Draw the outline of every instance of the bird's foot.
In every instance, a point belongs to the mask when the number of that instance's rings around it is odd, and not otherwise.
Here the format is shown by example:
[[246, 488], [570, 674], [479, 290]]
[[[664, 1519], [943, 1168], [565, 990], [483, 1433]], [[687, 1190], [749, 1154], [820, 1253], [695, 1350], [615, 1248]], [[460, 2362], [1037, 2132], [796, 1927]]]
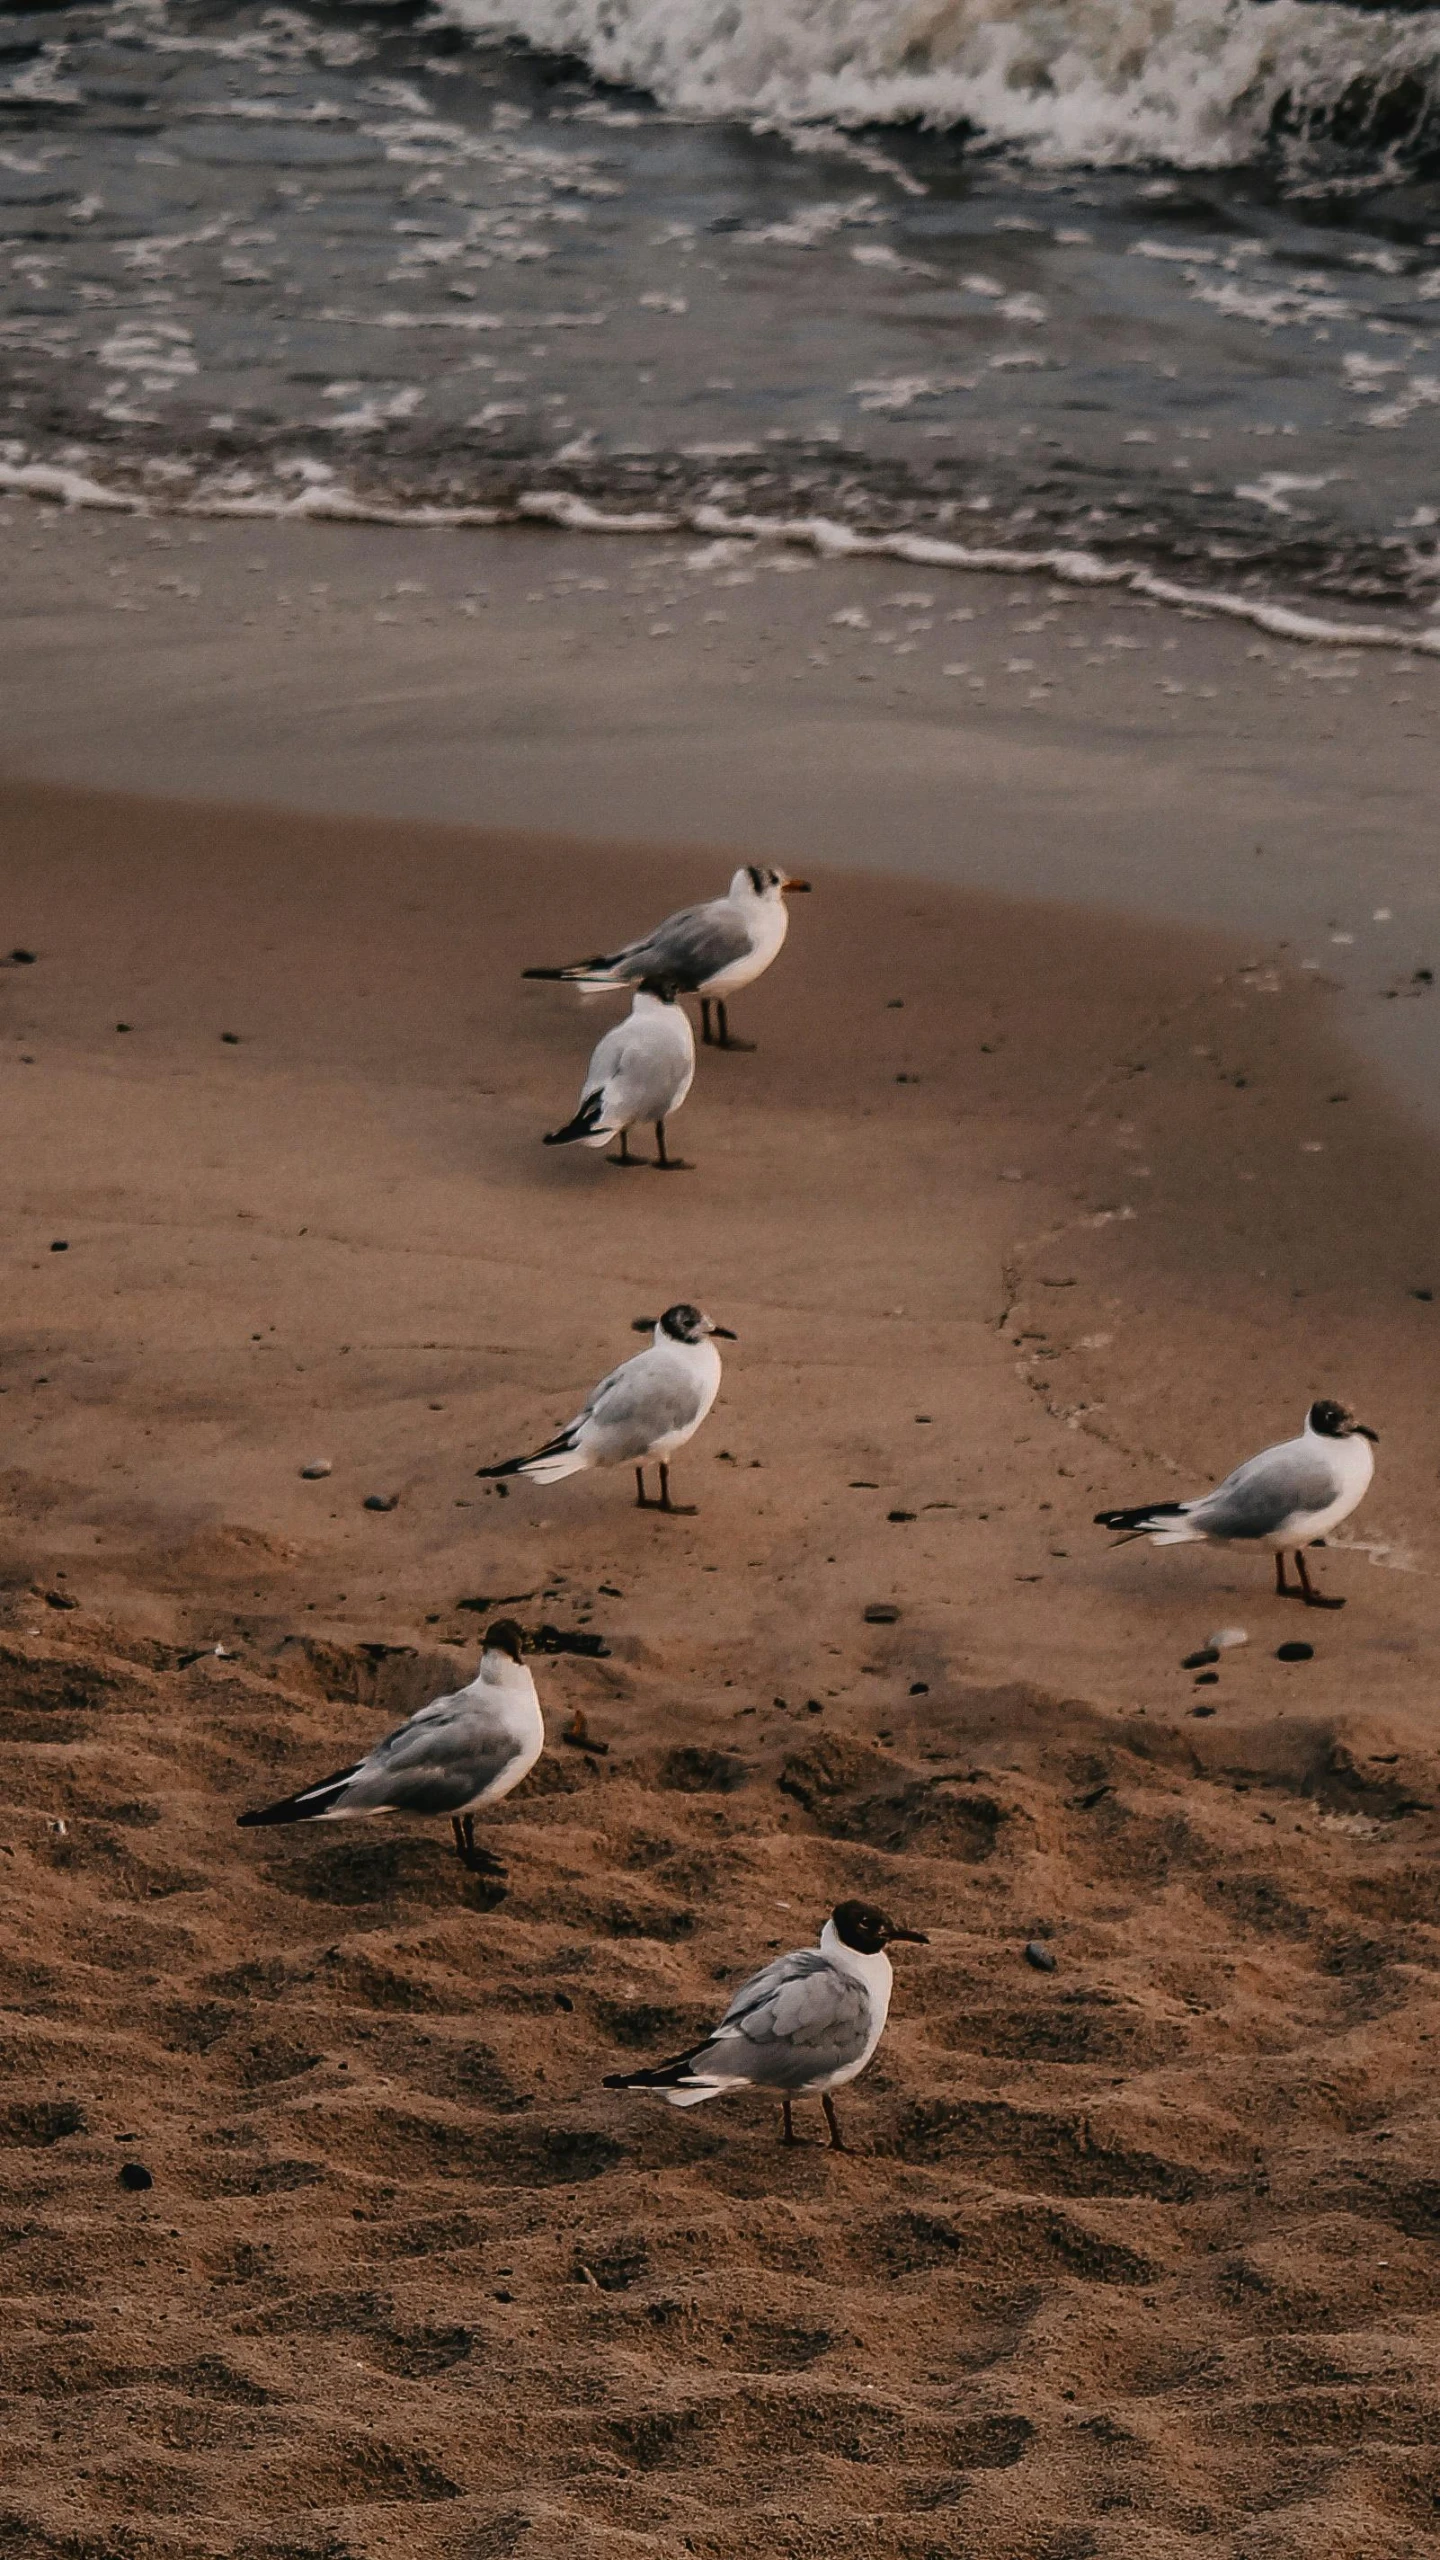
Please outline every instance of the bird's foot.
[[603, 1160], [609, 1165], [618, 1169], [637, 1169], [643, 1167], [645, 1159], [625, 1153], [617, 1155], [607, 1155]]
[[691, 1161], [668, 1157], [655, 1159], [653, 1169], [664, 1172], [684, 1171], [696, 1169]]
[[1346, 1604], [1344, 1595], [1323, 1595], [1316, 1591], [1312, 1590], [1301, 1595], [1308, 1607], [1332, 1610], [1343, 1608]]
[[723, 1050], [741, 1053], [753, 1053], [758, 1045], [753, 1041], [738, 1038], [732, 1035], [727, 1035], [715, 1039], [709, 1044]]
[[679, 1504], [663, 1498], [660, 1502], [647, 1504], [646, 1507], [654, 1508], [671, 1516], [680, 1517], [690, 1517], [697, 1516], [699, 1506], [695, 1504]]

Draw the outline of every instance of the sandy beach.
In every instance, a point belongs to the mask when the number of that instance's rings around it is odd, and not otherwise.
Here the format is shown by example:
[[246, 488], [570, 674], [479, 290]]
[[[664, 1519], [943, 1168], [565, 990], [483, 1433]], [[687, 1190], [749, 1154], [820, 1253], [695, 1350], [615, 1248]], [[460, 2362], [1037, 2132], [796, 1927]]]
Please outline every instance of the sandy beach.
[[[533, 673], [516, 550], [487, 546], [483, 682], [462, 597], [365, 603], [317, 649], [294, 598], [320, 579], [403, 583], [349, 535], [215, 529], [201, 598], [158, 591], [150, 528], [13, 513], [1, 930], [0, 1104], [7, 1182], [0, 1520], [4, 1724], [7, 2424], [0, 2549], [86, 2560], [839, 2556], [1410, 2558], [1434, 2534], [1436, 2409], [1434, 1462], [1425, 1415], [1440, 1294], [1434, 1147], [1425, 1125], [1428, 736], [1388, 661], [1325, 691], [1208, 623], [1123, 628], [1191, 655], [1182, 696], [1118, 662], [1106, 713], [1050, 695], [943, 728], [924, 689], [858, 734], [839, 696], [799, 756], [773, 685], [749, 764], [735, 698], [645, 678], [648, 626], [581, 663], [548, 611]], [[674, 1137], [696, 1170], [669, 1183], [542, 1150], [613, 1007], [520, 979], [719, 887], [755, 843], [766, 777], [765, 849], [814, 871], [780, 963], [733, 1008], [754, 1055], [703, 1055]], [[855, 2156], [778, 2150], [772, 2108], [739, 2101], [682, 2117], [599, 2084], [698, 2033], [738, 1979], [852, 1892], [872, 1895], [932, 1940], [900, 1951], [890, 2034], [844, 2109]], [[343, 1761], [471, 1666], [484, 1617], [502, 1602], [527, 1625], [601, 1636], [604, 1655], [537, 1657], [550, 1751], [484, 1832], [511, 1869], [503, 1898], [461, 1875], [442, 1824], [237, 1833], [235, 1815]], [[1314, 1565], [1343, 1614], [1277, 1602], [1266, 1558], [1110, 1546], [1095, 1510], [1210, 1482], [1332, 1392], [1381, 1434], [1373, 1494]], [[675, 1469], [694, 1519], [637, 1514], [626, 1473], [497, 1493], [474, 1469], [544, 1434], [674, 1297], [734, 1327], [719, 1407]], [[1347, 844], [1356, 910], [1412, 898], [1401, 950], [1334, 903]], [[1182, 1661], [1220, 1627], [1246, 1631], [1203, 1685]], [[148, 580], [122, 651], [105, 588]], [[1014, 643], [1007, 585], [986, 650], [994, 687]], [[1280, 877], [1253, 883], [1258, 801]], [[849, 572], [821, 616], [879, 600]]]

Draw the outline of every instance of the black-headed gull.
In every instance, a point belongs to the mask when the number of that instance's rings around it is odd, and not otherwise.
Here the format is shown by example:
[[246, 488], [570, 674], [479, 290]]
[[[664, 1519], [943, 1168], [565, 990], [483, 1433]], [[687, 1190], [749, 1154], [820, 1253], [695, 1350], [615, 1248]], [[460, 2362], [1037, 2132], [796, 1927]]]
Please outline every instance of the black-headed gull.
[[682, 1160], [668, 1154], [665, 1121], [687, 1098], [695, 1072], [695, 1044], [689, 1018], [677, 1001], [677, 984], [671, 979], [646, 979], [635, 993], [630, 1014], [601, 1037], [589, 1062], [577, 1111], [566, 1126], [544, 1138], [547, 1146], [574, 1144], [600, 1150], [618, 1135], [621, 1151], [608, 1162], [627, 1167], [642, 1161], [629, 1153], [626, 1133], [639, 1122], [653, 1124], [657, 1145], [656, 1169], [688, 1169]]
[[782, 2100], [782, 2142], [795, 2143], [791, 2106], [797, 2097], [819, 2095], [834, 2149], [845, 2149], [830, 2092], [856, 2078], [871, 2061], [886, 2025], [894, 1980], [886, 1947], [893, 1942], [929, 1943], [923, 1933], [901, 1927], [876, 1907], [857, 1899], [838, 1904], [823, 1927], [818, 1945], [792, 1951], [774, 1960], [738, 1989], [717, 2028], [699, 2044], [661, 2064], [635, 2072], [607, 2076], [605, 2087], [655, 2092], [675, 2107], [689, 2107], [742, 2090], [760, 2090]]
[[[730, 1036], [726, 1000], [759, 977], [778, 955], [788, 931], [787, 895], [808, 890], [810, 883], [765, 865], [746, 865], [736, 871], [725, 896], [675, 912], [649, 934], [613, 953], [556, 968], [529, 968], [523, 973], [527, 978], [565, 981], [591, 993], [663, 976], [700, 998], [703, 1042], [723, 1048], [746, 1049], [754, 1046]], [[718, 1037], [711, 1033], [711, 1003], [718, 1015]]]
[[[1374, 1469], [1373, 1445], [1378, 1436], [1336, 1401], [1322, 1398], [1310, 1406], [1301, 1435], [1248, 1459], [1211, 1492], [1184, 1502], [1163, 1502], [1098, 1513], [1096, 1523], [1132, 1536], [1149, 1536], [1156, 1545], [1205, 1541], [1247, 1544], [1275, 1554], [1277, 1595], [1300, 1598], [1310, 1606], [1341, 1607], [1344, 1599], [1322, 1595], [1310, 1583], [1303, 1550], [1351, 1515], [1369, 1487]], [[1300, 1586], [1293, 1590], [1286, 1580], [1285, 1551], [1293, 1551]]]
[[388, 1735], [361, 1760], [279, 1802], [237, 1817], [242, 1828], [395, 1813], [450, 1816], [459, 1859], [473, 1872], [503, 1878], [504, 1864], [474, 1843], [473, 1812], [508, 1795], [534, 1767], [544, 1748], [543, 1722], [534, 1680], [523, 1660], [524, 1633], [515, 1621], [501, 1618], [486, 1630], [477, 1677], [465, 1688], [436, 1698]]
[[[686, 1302], [671, 1306], [658, 1321], [636, 1319], [635, 1331], [654, 1331], [651, 1346], [610, 1373], [595, 1388], [573, 1420], [535, 1452], [476, 1470], [479, 1476], [497, 1478], [521, 1473], [544, 1485], [590, 1469], [632, 1462], [637, 1478], [637, 1507], [692, 1513], [695, 1506], [677, 1506], [670, 1499], [668, 1460], [693, 1436], [710, 1411], [721, 1383], [721, 1361], [712, 1336], [734, 1341], [735, 1334]], [[658, 1502], [646, 1497], [644, 1468], [651, 1459], [659, 1464], [660, 1494]]]

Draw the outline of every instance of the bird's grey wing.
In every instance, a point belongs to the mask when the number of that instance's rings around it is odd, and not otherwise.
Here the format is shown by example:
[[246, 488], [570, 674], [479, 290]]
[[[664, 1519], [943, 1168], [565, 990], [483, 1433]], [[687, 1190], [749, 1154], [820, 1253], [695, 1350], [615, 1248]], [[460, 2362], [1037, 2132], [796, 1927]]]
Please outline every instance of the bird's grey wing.
[[646, 939], [622, 955], [628, 976], [672, 975], [688, 988], [697, 987], [721, 970], [742, 959], [750, 949], [750, 934], [738, 911], [725, 899], [675, 912]]
[[800, 2089], [857, 2061], [865, 2049], [872, 2023], [871, 2001], [864, 1985], [813, 1948], [786, 1955], [757, 1975], [736, 1994], [714, 2039], [692, 2066], [698, 2076], [711, 2066], [720, 2074], [728, 2069], [759, 2085], [784, 2091]]
[[1261, 1539], [1273, 1535], [1294, 1515], [1322, 1511], [1336, 1498], [1336, 1476], [1324, 1453], [1303, 1438], [1266, 1450], [1239, 1467], [1217, 1488], [1188, 1507], [1187, 1516], [1210, 1535], [1236, 1539]]
[[644, 1353], [617, 1369], [601, 1382], [587, 1402], [583, 1419], [603, 1443], [607, 1454], [618, 1462], [628, 1457], [640, 1457], [660, 1438], [693, 1422], [697, 1408], [695, 1382], [682, 1367]]
[[515, 1738], [491, 1711], [460, 1695], [439, 1700], [383, 1739], [360, 1765], [346, 1790], [347, 1810], [386, 1809], [419, 1814], [443, 1814], [468, 1805], [501, 1774], [518, 1750]]

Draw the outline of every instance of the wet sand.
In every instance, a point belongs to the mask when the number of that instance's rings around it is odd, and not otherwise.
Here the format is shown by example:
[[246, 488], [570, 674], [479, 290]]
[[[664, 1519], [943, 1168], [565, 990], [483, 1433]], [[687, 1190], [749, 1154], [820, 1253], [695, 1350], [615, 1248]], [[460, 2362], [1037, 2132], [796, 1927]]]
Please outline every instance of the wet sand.
[[[1347, 1043], [1323, 975], [1216, 934], [837, 867], [820, 869], [779, 965], [733, 1009], [754, 1056], [706, 1057], [673, 1135], [697, 1169], [668, 1183], [541, 1150], [610, 1011], [518, 978], [724, 877], [725, 855], [585, 839], [108, 795], [39, 781], [5, 788], [6, 933], [38, 956], [0, 973], [7, 1220], [0, 1497], [6, 1866], [5, 2533], [16, 2552], [268, 2555], [770, 2555], [1414, 2554], [1434, 2527], [1435, 2405], [1433, 1463], [1424, 1417], [1440, 1272], [1429, 1142]], [[603, 2073], [684, 2042], [741, 1974], [853, 1891], [876, 1895], [933, 1941], [901, 1953], [892, 2031], [843, 2113], [856, 2156], [779, 2152], [764, 2104], [677, 2115], [602, 2091]], [[503, 1599], [525, 1621], [601, 1633], [609, 1653], [537, 1663], [552, 1749], [486, 1831], [511, 1873], [493, 1904], [421, 1824], [237, 1834], [234, 1814], [329, 1768], [470, 1664], [483, 1614]], [[1341, 1393], [1382, 1434], [1375, 1491], [1316, 1571], [1349, 1605], [1322, 1617], [1273, 1600], [1267, 1560], [1108, 1546], [1096, 1508], [1190, 1489], [1292, 1427], [1314, 1393]], [[499, 1495], [472, 1471], [558, 1422], [661, 1301], [692, 1293], [737, 1331], [717, 1412], [675, 1470], [693, 1520], [636, 1514], [624, 1474]], [[1202, 1687], [1181, 1659], [1221, 1625], [1249, 1632]], [[604, 1756], [560, 1738], [580, 1705]]]
[[825, 565], [782, 546], [576, 536], [551, 529], [472, 534], [100, 517], [12, 501], [0, 509], [0, 680], [9, 710], [0, 770], [19, 777], [322, 812], [487, 824], [797, 863], [880, 870], [1236, 932], [1258, 953], [1281, 946], [1341, 987], [1348, 1031], [1437, 1125], [1440, 1013], [1416, 996], [1415, 969], [1440, 966], [1433, 813], [1440, 795], [1440, 661], [1286, 645], [1248, 629], [1048, 582], [917, 571], [889, 561]]

